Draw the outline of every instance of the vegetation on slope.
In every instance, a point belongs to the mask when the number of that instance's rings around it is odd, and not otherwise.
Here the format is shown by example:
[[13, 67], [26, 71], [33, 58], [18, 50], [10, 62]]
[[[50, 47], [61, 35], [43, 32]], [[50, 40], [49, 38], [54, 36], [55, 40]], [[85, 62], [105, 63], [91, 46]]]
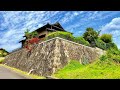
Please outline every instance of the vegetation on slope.
[[[77, 37], [74, 37], [71, 33], [67, 32], [57, 31], [58, 32], [53, 32], [48, 35], [45, 40], [47, 40], [56, 37], [60, 37], [78, 43], [89, 46], [93, 47], [97, 47], [107, 51], [106, 55], [101, 56], [99, 60], [97, 60], [93, 63], [85, 65], [81, 65], [77, 60], [71, 60], [71, 62], [69, 62], [69, 64], [62, 69], [57, 72], [52, 76], [54, 76], [58, 78], [69, 79], [111, 79], [116, 79], [120, 78], [120, 49], [119, 51], [116, 45], [113, 41], [112, 39], [112, 35], [110, 34], [104, 34], [100, 35], [100, 31], [97, 32], [97, 31], [90, 27], [86, 29], [85, 33], [81, 36]], [[26, 32], [26, 36], [30, 37], [30, 36], [34, 37], [33, 36], [37, 35], [37, 33], [33, 33], [31, 36], [27, 30]]]
[[97, 32], [97, 31], [90, 27], [88, 28], [86, 28], [86, 30], [83, 34], [82, 36], [74, 37], [71, 33], [67, 32], [60, 31], [49, 33], [51, 34], [48, 34], [45, 40], [51, 39], [55, 37], [60, 37], [74, 42], [88, 46], [102, 48], [100, 49], [107, 50], [111, 48], [115, 48], [118, 49], [116, 45], [113, 41], [112, 39], [112, 35], [110, 34], [104, 34], [100, 35], [100, 31]]
[[97, 61], [91, 64], [87, 65], [82, 65], [78, 62], [76, 61], [72, 61], [66, 66], [62, 69], [57, 72], [52, 76], [54, 76], [61, 79], [119, 79], [120, 77], [120, 64], [116, 64], [115, 62], [107, 60], [103, 61], [97, 60]]
[[100, 60], [97, 60], [93, 63], [85, 65], [81, 65], [78, 61], [72, 60], [71, 61], [71, 62], [62, 69], [57, 72], [52, 76], [54, 76], [58, 78], [67, 79], [120, 79], [120, 50], [119, 50], [112, 48], [108, 50], [107, 51], [106, 55], [101, 56], [99, 59]]
[[51, 39], [55, 37], [60, 37], [74, 42], [88, 46], [89, 46], [89, 42], [85, 40], [82, 36], [76, 37], [75, 37], [70, 33], [69, 32], [57, 31], [58, 32], [49, 33], [51, 34], [47, 35], [46, 40]]
[[100, 37], [100, 31], [98, 31], [98, 32], [93, 29], [94, 28], [87, 28], [84, 34], [83, 33], [83, 38], [89, 42], [91, 47], [96, 47], [100, 48], [104, 50], [107, 50], [111, 48], [115, 48], [118, 49], [116, 45], [113, 41], [112, 39], [112, 35], [110, 34], [102, 34]]

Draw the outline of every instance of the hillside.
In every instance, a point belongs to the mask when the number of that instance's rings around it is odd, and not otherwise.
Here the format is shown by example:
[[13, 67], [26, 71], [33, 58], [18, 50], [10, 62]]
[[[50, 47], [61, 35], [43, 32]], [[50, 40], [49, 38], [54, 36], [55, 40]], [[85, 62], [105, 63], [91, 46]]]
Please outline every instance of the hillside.
[[82, 65], [78, 62], [76, 61], [72, 61], [62, 69], [57, 72], [53, 75], [52, 76], [62, 79], [120, 79], [120, 64], [114, 63], [116, 62], [110, 61], [109, 60], [103, 61], [98, 60], [93, 63], [88, 65]]
[[[45, 76], [51, 76], [51, 75], [57, 78], [78, 79], [83, 79], [88, 78], [86, 79], [95, 78], [118, 78], [120, 77], [119, 73], [120, 69], [119, 65], [120, 61], [120, 51], [115, 44], [112, 39], [112, 35], [110, 34], [105, 34], [99, 35], [100, 32], [96, 32], [93, 28], [87, 28], [85, 33], [81, 36], [77, 37], [74, 37], [71, 33], [65, 32], [54, 32], [49, 34], [44, 40], [44, 41], [31, 44], [28, 44], [27, 47], [21, 49], [6, 56], [5, 59], [4, 63], [9, 66], [28, 72], [32, 71], [31, 73], [38, 75]], [[29, 50], [28, 46], [32, 48]]]
[[34, 74], [45, 76], [48, 76], [54, 73], [59, 69], [64, 67], [69, 61], [69, 60], [73, 59], [78, 61], [83, 64], [91, 63], [92, 62], [97, 58], [104, 54], [104, 51], [100, 49], [96, 48], [89, 47], [84, 45], [80, 44], [57, 37], [56, 37], [43, 42], [41, 42], [33, 46], [33, 50], [32, 48], [31, 52], [26, 49], [27, 48], [22, 48], [22, 49], [12, 53], [6, 56], [5, 59], [4, 63], [5, 63], [9, 66], [13, 67], [18, 68], [21, 70], [29, 72], [31, 70], [35, 70], [31, 72]]

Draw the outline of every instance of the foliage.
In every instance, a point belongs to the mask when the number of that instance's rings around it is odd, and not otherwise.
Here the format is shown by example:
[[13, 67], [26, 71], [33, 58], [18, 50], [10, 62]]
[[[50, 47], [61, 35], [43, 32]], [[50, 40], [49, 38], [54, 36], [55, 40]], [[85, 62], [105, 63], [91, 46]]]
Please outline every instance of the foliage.
[[102, 40], [98, 38], [98, 39], [95, 40], [96, 46], [96, 47], [100, 48], [104, 50], [106, 50], [106, 43], [102, 41]]
[[108, 43], [112, 42], [112, 35], [110, 34], [102, 34], [100, 37], [100, 39], [106, 43]]
[[116, 62], [119, 63], [120, 63], [120, 55], [112, 55], [111, 59]]
[[120, 50], [112, 48], [111, 47], [108, 51], [107, 49], [107, 56], [109, 59], [110, 60], [114, 61], [118, 63], [120, 63]]
[[25, 32], [25, 34], [26, 38], [30, 38], [30, 30], [27, 29]]
[[27, 39], [30, 39], [38, 36], [38, 32], [37, 31], [29, 32], [31, 31], [27, 29], [25, 32], [25, 37], [26, 35]]
[[29, 40], [28, 39], [28, 43], [32, 44], [37, 43], [38, 43], [40, 39], [38, 38], [33, 38]]
[[58, 31], [56, 32], [55, 32], [48, 34], [46, 38], [47, 40], [50, 39], [54, 38], [55, 37], [59, 37], [69, 40], [73, 41], [74, 39], [73, 35], [70, 33], [68, 32]]
[[[54, 76], [58, 78], [65, 79], [120, 79], [120, 65], [117, 64], [109, 60], [103, 60], [105, 61], [98, 60], [93, 63], [86, 65], [82, 65], [78, 62], [74, 63], [72, 62], [70, 63], [60, 70], [53, 75]], [[72, 66], [75, 66], [73, 67], [71, 68], [73, 69], [68, 69]]]
[[116, 44], [112, 42], [108, 43], [106, 43], [106, 50], [110, 49], [111, 48], [116, 49], [114, 50], [118, 50], [118, 48]]
[[27, 50], [31, 51], [32, 49], [31, 47], [30, 49], [30, 44], [33, 45], [31, 44], [36, 44], [41, 40], [36, 36], [38, 36], [38, 32], [36, 31], [31, 32], [27, 29], [25, 32], [25, 35], [28, 40], [27, 39], [25, 43], [27, 44], [24, 46]]
[[107, 49], [107, 54], [109, 54], [120, 55], [120, 50], [112, 48], [111, 47], [108, 51]]
[[99, 38], [95, 40], [96, 46], [96, 47], [100, 48], [104, 50], [107, 50], [111, 48], [118, 49], [115, 43], [112, 42], [106, 43]]
[[32, 49], [32, 45], [35, 44], [39, 44], [37, 43], [41, 40], [38, 38], [32, 38], [28, 40], [27, 39], [27, 43], [24, 47], [28, 50], [31, 51]]
[[58, 32], [54, 32], [49, 34], [48, 35], [46, 38], [46, 40], [51, 39], [55, 37], [60, 37], [68, 40], [73, 41], [77, 43], [89, 46], [89, 42], [84, 39], [84, 38], [80, 36], [78, 37], [74, 37], [71, 33], [67, 32], [57, 31]]
[[5, 59], [0, 59], [0, 63], [2, 63], [4, 60]]
[[104, 61], [108, 59], [107, 55], [102, 55], [100, 58], [101, 61]]
[[0, 57], [6, 57], [4, 56], [8, 55], [8, 53], [5, 49], [1, 49], [3, 50], [0, 50]]
[[99, 34], [99, 33], [94, 30], [94, 29], [90, 27], [88, 28], [87, 28], [85, 33], [83, 34], [83, 38], [88, 41], [91, 45], [92, 47], [96, 46], [95, 43], [95, 39], [97, 39]]
[[88, 46], [90, 45], [89, 42], [85, 40], [82, 36], [78, 36], [80, 37], [75, 37], [74, 40], [74, 42]]
[[34, 31], [31, 33], [32, 37], [33, 38], [34, 38], [38, 36], [38, 32], [36, 31]]

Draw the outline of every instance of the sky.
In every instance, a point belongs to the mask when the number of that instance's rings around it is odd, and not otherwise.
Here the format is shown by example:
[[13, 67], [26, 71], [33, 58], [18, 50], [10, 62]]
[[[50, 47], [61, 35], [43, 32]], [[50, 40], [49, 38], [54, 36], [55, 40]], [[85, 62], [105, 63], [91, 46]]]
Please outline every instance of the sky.
[[117, 45], [120, 50], [120, 11], [0, 11], [0, 48], [3, 48], [10, 52], [16, 49], [21, 47], [21, 43], [19, 43], [19, 41], [25, 39], [23, 38], [25, 30], [28, 29], [32, 32], [33, 31], [48, 23], [54, 24], [52, 23], [58, 22], [62, 25], [65, 30], [74, 33], [73, 36], [81, 36], [85, 31], [87, 27], [92, 27], [97, 31], [101, 30], [101, 34], [106, 33], [112, 34], [113, 36], [113, 40]]

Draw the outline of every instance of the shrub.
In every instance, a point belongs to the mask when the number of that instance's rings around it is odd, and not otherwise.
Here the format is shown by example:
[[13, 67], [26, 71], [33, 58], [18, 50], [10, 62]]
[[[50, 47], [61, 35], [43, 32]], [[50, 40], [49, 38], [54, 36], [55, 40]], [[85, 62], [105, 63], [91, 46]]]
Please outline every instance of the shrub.
[[80, 36], [78, 37], [74, 37], [71, 33], [67, 32], [58, 31], [56, 32], [55, 32], [48, 34], [47, 38], [46, 36], [47, 41], [49, 39], [51, 39], [55, 37], [60, 37], [68, 40], [73, 41], [77, 43], [89, 46], [89, 42], [84, 39], [84, 38]]
[[0, 63], [2, 63], [4, 60], [5, 59], [0, 59]]
[[3, 56], [6, 56], [7, 54], [7, 52], [5, 52], [4, 51]]
[[90, 46], [89, 42], [84, 39], [83, 37], [79, 36], [80, 37], [75, 37], [74, 40], [75, 42], [81, 44], [85, 45]]
[[104, 60], [108, 59], [107, 55], [102, 55], [100, 58], [101, 61], [106, 61]]
[[96, 47], [100, 48], [104, 50], [109, 50], [107, 49], [113, 48], [117, 50], [118, 50], [117, 45], [116, 44], [112, 42], [106, 43], [99, 38], [95, 40], [96, 46]]
[[120, 50], [114, 48], [110, 48], [109, 50], [108, 48], [106, 55], [107, 53], [107, 57], [110, 59], [108, 60], [112, 60], [118, 63], [120, 63]]
[[38, 32], [37, 31], [29, 32], [31, 31], [27, 29], [25, 32], [25, 36], [29, 39], [35, 37], [39, 36], [38, 35]]
[[107, 53], [110, 54], [116, 55], [120, 55], [120, 50], [112, 48], [111, 47], [108, 51], [107, 49]]
[[32, 37], [33, 39], [33, 37], [37, 37], [38, 36], [38, 32], [36, 31], [34, 31], [30, 33]]
[[118, 50], [118, 48], [116, 44], [111, 42], [110, 43], [106, 43], [106, 50], [107, 50], [111, 48], [112, 48], [116, 50]]
[[37, 43], [38, 43], [40, 39], [38, 38], [33, 38], [29, 40], [28, 39], [28, 43], [32, 44]]
[[0, 50], [0, 57], [4, 57], [4, 56], [8, 55], [8, 52], [4, 49], [2, 50]]
[[120, 63], [120, 55], [112, 55], [111, 59], [118, 63]]
[[73, 35], [71, 33], [67, 32], [57, 31], [58, 32], [54, 32], [47, 35], [46, 40], [51, 39], [55, 37], [59, 37], [69, 40], [73, 41], [74, 39]]
[[106, 43], [101, 40], [99, 38], [95, 40], [96, 46], [96, 47], [100, 48], [104, 50], [106, 50]]
[[3, 57], [3, 54], [0, 54], [0, 57]]
[[110, 34], [102, 34], [100, 37], [100, 39], [106, 43], [108, 43], [112, 42], [112, 35]]

